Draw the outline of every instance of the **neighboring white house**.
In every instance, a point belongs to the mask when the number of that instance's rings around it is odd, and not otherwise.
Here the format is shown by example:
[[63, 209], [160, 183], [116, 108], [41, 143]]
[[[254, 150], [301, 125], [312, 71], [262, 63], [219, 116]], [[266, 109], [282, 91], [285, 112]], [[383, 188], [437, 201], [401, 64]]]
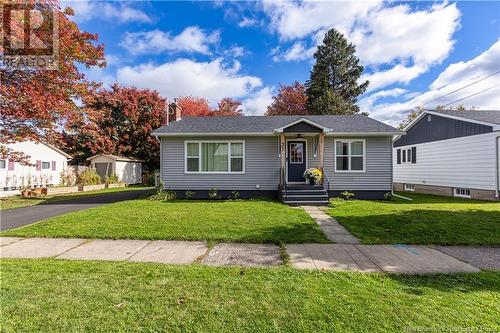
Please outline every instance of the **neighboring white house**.
[[118, 176], [119, 181], [128, 184], [137, 184], [142, 183], [142, 160], [106, 154], [99, 154], [86, 159], [91, 162], [91, 167], [97, 171], [97, 172], [103, 179], [107, 176], [114, 174]]
[[398, 191], [412, 191], [431, 194], [481, 199], [498, 199], [500, 182], [499, 160], [500, 150], [499, 144], [500, 130], [500, 111], [424, 111], [404, 129], [407, 135], [397, 138], [394, 142], [394, 189]]
[[11, 144], [4, 145], [7, 147], [30, 156], [30, 163], [33, 165], [21, 165], [20, 163], [8, 160], [0, 160], [0, 190], [5, 191], [10, 191], [18, 189], [22, 186], [36, 186], [59, 185], [61, 172], [67, 168], [67, 163], [72, 157], [54, 146], [42, 143], [30, 141], [25, 141]]

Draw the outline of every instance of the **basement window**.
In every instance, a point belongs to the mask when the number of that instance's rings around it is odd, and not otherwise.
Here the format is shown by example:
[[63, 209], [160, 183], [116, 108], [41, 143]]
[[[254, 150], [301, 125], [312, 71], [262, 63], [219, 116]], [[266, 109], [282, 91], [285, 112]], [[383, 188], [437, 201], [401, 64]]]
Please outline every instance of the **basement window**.
[[405, 191], [409, 191], [413, 192], [414, 190], [414, 184], [404, 184], [404, 189]]
[[455, 188], [454, 192], [454, 196], [456, 197], [469, 198], [471, 197], [471, 194], [470, 189], [462, 188]]

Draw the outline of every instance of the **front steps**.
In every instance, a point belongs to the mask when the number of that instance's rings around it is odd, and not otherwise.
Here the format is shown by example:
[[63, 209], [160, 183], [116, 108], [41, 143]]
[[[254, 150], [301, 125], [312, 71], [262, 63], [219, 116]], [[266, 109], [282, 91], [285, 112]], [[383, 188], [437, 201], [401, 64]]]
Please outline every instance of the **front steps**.
[[287, 185], [286, 191], [283, 194], [283, 203], [290, 205], [328, 205], [328, 194], [322, 185], [313, 185], [299, 184], [297, 185]]

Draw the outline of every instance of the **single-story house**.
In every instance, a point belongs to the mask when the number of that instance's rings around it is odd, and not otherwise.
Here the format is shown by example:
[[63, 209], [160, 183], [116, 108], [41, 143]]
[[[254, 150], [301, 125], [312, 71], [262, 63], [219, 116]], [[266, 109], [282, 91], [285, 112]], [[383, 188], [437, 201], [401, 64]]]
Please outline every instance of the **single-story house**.
[[105, 154], [98, 154], [87, 159], [90, 163], [91, 168], [95, 169], [96, 171], [103, 180], [108, 176], [115, 174], [118, 176], [118, 180], [126, 184], [137, 184], [142, 183], [142, 160], [120, 156]]
[[498, 199], [500, 183], [500, 149], [499, 145], [500, 129], [500, 111], [424, 111], [405, 128], [406, 135], [395, 139], [394, 146], [394, 189], [398, 191], [411, 191], [438, 195], [482, 199]]
[[70, 155], [51, 145], [39, 142], [29, 141], [24, 141], [5, 145], [6, 147], [18, 152], [21, 152], [29, 156], [30, 165], [22, 165], [16, 161], [0, 159], [0, 190], [5, 191], [17, 190], [23, 186], [36, 186], [59, 185], [61, 172], [66, 169], [68, 165], [68, 161], [72, 159]]
[[[228, 196], [235, 190], [242, 198], [259, 197], [279, 197], [285, 202], [293, 204], [302, 203], [324, 203], [332, 196], [337, 196], [345, 190], [354, 192], [356, 198], [381, 198], [392, 189], [392, 136], [403, 134], [399, 130], [364, 115], [269, 116], [217, 117], [193, 117], [181, 118], [179, 112], [175, 121], [152, 132], [160, 141], [160, 175], [165, 187], [176, 192], [178, 197], [183, 197], [186, 191], [196, 192], [195, 198], [206, 198], [209, 192], [215, 189], [219, 195]], [[317, 186], [305, 185], [304, 170], [315, 167], [320, 169], [323, 175], [322, 185]]]

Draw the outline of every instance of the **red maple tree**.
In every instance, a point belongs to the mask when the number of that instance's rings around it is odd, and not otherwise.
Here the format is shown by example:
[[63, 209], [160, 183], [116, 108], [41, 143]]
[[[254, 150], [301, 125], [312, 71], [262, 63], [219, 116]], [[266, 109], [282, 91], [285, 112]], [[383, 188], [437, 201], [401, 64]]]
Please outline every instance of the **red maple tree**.
[[[78, 65], [103, 67], [106, 65], [104, 57], [104, 46], [98, 43], [98, 35], [83, 31], [79, 31], [78, 26], [69, 18], [74, 14], [72, 8], [61, 9], [56, 1], [31, 0], [22, 2], [32, 4], [41, 8], [54, 10], [58, 18], [58, 32], [59, 42], [57, 70], [34, 69], [16, 69], [5, 66], [1, 69], [0, 100], [0, 138], [0, 143], [9, 143], [28, 140], [43, 141], [56, 144], [61, 138], [61, 133], [60, 129], [77, 117], [81, 110], [74, 102], [83, 99], [96, 85], [88, 81], [78, 69]], [[24, 163], [28, 161], [20, 154], [1, 146], [0, 152], [1, 158], [7, 158]], [[11, 26], [24, 27], [22, 22], [13, 22]]]
[[217, 109], [213, 111], [213, 115], [216, 116], [242, 116], [244, 111], [240, 108], [242, 103], [234, 99], [226, 97], [221, 100], [218, 104], [218, 108]]
[[296, 81], [290, 85], [280, 85], [279, 91], [277, 95], [273, 96], [273, 100], [272, 104], [268, 106], [267, 110], [266, 115], [270, 116], [277, 115], [307, 115], [308, 113], [306, 107], [307, 97], [305, 93], [305, 89], [304, 85]]
[[82, 160], [98, 153], [112, 154], [141, 159], [145, 162], [151, 171], [159, 166], [159, 143], [157, 139], [151, 136], [151, 131], [166, 124], [167, 115], [167, 101], [159, 95], [157, 91], [132, 87], [125, 87], [115, 84], [108, 90], [102, 90], [85, 99], [82, 116], [78, 121], [72, 123], [66, 134], [67, 142], [77, 160]]
[[190, 116], [192, 117], [211, 116], [213, 111], [208, 103], [207, 99], [200, 97], [185, 96], [177, 99], [177, 104], [181, 107], [182, 111], [182, 117], [186, 117]]

